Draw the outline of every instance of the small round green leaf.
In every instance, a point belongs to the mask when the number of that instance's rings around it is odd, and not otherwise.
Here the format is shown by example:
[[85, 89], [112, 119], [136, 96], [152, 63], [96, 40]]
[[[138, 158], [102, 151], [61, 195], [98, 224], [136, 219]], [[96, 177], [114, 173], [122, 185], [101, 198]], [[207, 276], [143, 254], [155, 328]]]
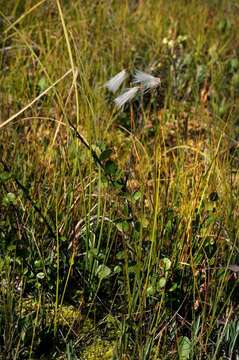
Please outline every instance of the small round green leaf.
[[102, 161], [106, 160], [110, 157], [112, 153], [112, 149], [108, 148], [103, 151], [102, 152], [99, 157], [100, 160]]
[[108, 175], [115, 175], [118, 170], [117, 164], [112, 160], [108, 160], [105, 165], [105, 173]]
[[164, 259], [162, 260], [164, 264], [165, 270], [166, 271], [168, 271], [171, 267], [171, 260], [165, 257], [166, 258], [162, 258]]
[[117, 265], [114, 267], [114, 273], [119, 274], [122, 270], [121, 266]]
[[134, 191], [133, 198], [136, 202], [138, 200], [142, 197], [142, 193], [140, 191], [136, 191], [135, 193]]
[[6, 194], [3, 198], [2, 203], [4, 206], [15, 205], [16, 205], [17, 201], [16, 197], [14, 193], [9, 192], [9, 193]]
[[111, 269], [105, 265], [103, 264], [99, 265], [99, 266], [96, 272], [99, 279], [102, 280], [108, 277], [111, 273]]
[[165, 287], [166, 283], [166, 279], [167, 278], [164, 277], [160, 278], [158, 282], [158, 286], [157, 286], [159, 290]]
[[128, 231], [129, 227], [129, 225], [127, 221], [123, 221], [116, 224], [118, 225], [116, 225], [117, 229], [121, 232], [125, 232]]
[[184, 336], [179, 339], [178, 347], [179, 359], [181, 360], [185, 360], [189, 359], [191, 346], [191, 343], [188, 337]]
[[10, 180], [12, 175], [8, 172], [3, 171], [3, 172], [0, 173], [0, 182], [4, 183], [5, 182], [9, 180], [9, 178]]
[[42, 265], [42, 261], [40, 260], [35, 260], [34, 264], [36, 268], [40, 268]]
[[155, 290], [153, 286], [151, 284], [147, 289], [147, 297], [150, 297], [154, 295]]
[[38, 274], [36, 275], [38, 279], [42, 280], [43, 279], [45, 278], [45, 274], [42, 272], [38, 272], [40, 273], [36, 273]]

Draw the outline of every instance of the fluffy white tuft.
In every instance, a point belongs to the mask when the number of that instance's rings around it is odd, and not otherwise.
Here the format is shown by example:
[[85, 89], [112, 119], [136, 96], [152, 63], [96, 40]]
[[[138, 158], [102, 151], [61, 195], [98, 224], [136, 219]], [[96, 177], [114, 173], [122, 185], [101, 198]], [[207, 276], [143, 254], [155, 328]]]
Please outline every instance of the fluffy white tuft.
[[117, 107], [119, 108], [123, 107], [126, 103], [132, 100], [137, 93], [140, 88], [141, 87], [138, 86], [131, 88], [126, 91], [122, 94], [117, 97], [114, 101]]
[[133, 78], [133, 83], [136, 84], [142, 84], [144, 88], [144, 91], [146, 91], [150, 89], [158, 87], [161, 83], [161, 81], [159, 77], [155, 77], [142, 71], [138, 70], [137, 69]]
[[105, 83], [105, 87], [110, 91], [114, 93], [116, 92], [123, 82], [127, 77], [127, 72], [125, 69], [123, 70], [117, 74], [115, 76]]

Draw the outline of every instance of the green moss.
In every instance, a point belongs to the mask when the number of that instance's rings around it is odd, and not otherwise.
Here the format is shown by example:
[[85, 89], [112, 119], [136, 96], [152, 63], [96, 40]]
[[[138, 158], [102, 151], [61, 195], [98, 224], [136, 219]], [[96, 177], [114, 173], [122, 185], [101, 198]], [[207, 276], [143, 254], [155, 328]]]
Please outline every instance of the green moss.
[[86, 348], [81, 355], [81, 359], [88, 360], [109, 360], [114, 358], [114, 345], [110, 342], [99, 338], [95, 340], [95, 342]]
[[[72, 306], [66, 306], [64, 305], [60, 307], [59, 306], [57, 316], [58, 314], [58, 324], [63, 325], [68, 325], [75, 321], [79, 321], [82, 319], [81, 312], [77, 309]], [[42, 304], [39, 304], [36, 299], [32, 298], [28, 298], [26, 299], [22, 299], [21, 306], [19, 306], [18, 312], [22, 316], [26, 316], [35, 314], [38, 310], [39, 305], [40, 307], [40, 312], [43, 308]], [[46, 314], [46, 317], [48, 321], [48, 323], [51, 323], [54, 317], [55, 311], [55, 304], [53, 303], [47, 303], [49, 304], [44, 304], [44, 310]]]

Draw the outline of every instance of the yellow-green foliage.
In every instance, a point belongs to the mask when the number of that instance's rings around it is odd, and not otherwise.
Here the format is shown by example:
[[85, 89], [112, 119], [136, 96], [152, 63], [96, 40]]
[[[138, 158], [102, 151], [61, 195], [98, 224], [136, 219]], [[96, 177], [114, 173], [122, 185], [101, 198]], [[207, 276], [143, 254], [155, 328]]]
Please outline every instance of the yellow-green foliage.
[[[47, 324], [51, 324], [55, 316], [55, 304], [51, 304], [47, 303], [43, 305], [43, 304], [39, 303], [36, 299], [31, 298], [23, 299], [19, 303], [19, 307], [18, 311], [23, 317], [28, 316], [36, 316], [37, 311], [41, 311], [44, 309], [45, 314], [44, 315], [47, 321]], [[82, 316], [80, 311], [72, 306], [61, 305], [57, 310], [57, 321], [58, 325], [66, 326], [70, 326], [74, 323], [78, 323], [82, 320]]]
[[111, 342], [102, 340], [100, 339], [96, 339], [93, 344], [89, 346], [85, 349], [81, 355], [82, 360], [112, 360], [114, 356], [114, 346]]

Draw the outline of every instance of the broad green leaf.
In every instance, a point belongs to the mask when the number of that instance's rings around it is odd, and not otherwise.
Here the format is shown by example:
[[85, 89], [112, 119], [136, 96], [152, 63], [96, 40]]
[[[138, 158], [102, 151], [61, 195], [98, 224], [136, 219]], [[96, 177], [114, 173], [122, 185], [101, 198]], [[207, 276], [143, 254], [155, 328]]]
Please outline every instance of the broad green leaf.
[[139, 220], [142, 227], [142, 228], [146, 229], [149, 225], [149, 222], [147, 218], [143, 216], [139, 219]]
[[40, 268], [42, 265], [42, 261], [40, 260], [35, 260], [34, 264], [36, 268]]
[[9, 192], [9, 193], [6, 194], [3, 198], [2, 203], [4, 206], [15, 205], [16, 205], [17, 201], [16, 197], [14, 193]]
[[142, 197], [142, 193], [140, 191], [136, 191], [135, 193], [134, 191], [133, 198], [136, 202], [138, 200]]
[[107, 159], [111, 156], [112, 152], [112, 149], [108, 148], [103, 151], [102, 152], [99, 157], [100, 160], [103, 161]]
[[101, 264], [97, 269], [96, 273], [99, 279], [102, 280], [108, 277], [111, 273], [111, 272], [110, 268], [103, 264]]
[[45, 278], [45, 274], [42, 272], [38, 272], [40, 273], [36, 273], [38, 274], [36, 275], [38, 279], [42, 279], [41, 280]]
[[105, 165], [105, 173], [109, 175], [115, 175], [118, 170], [117, 164], [112, 160], [108, 160]]
[[174, 284], [170, 287], [169, 292], [172, 292], [176, 290], [178, 286], [178, 284], [176, 283], [172, 283]]
[[138, 263], [134, 265], [128, 267], [128, 272], [130, 273], [134, 273], [139, 275], [142, 267], [142, 264], [140, 263]]
[[163, 261], [165, 267], [165, 271], [168, 271], [171, 267], [171, 260], [165, 257], [162, 261]]
[[16, 245], [9, 245], [7, 248], [8, 252], [11, 252], [16, 251]]
[[116, 224], [117, 229], [121, 232], [125, 232], [128, 231], [129, 227], [129, 225], [127, 221], [123, 221]]
[[184, 336], [179, 339], [178, 348], [179, 359], [181, 360], [185, 360], [189, 359], [191, 346], [191, 343], [188, 337]]
[[114, 267], [114, 273], [115, 273], [119, 274], [122, 270], [121, 266], [117, 265]]
[[5, 182], [9, 180], [9, 178], [10, 180], [12, 175], [8, 172], [3, 171], [3, 172], [0, 173], [0, 182], [4, 183]]
[[121, 260], [125, 259], [126, 255], [125, 251], [123, 250], [124, 251], [120, 251], [116, 254], [116, 258], [117, 260]]
[[154, 287], [151, 285], [147, 288], [147, 297], [150, 297], [154, 295], [155, 291]]
[[159, 286], [157, 286], [158, 290], [159, 290], [165, 287], [166, 283], [166, 279], [167, 278], [163, 277], [161, 278], [160, 278], [157, 285]]

